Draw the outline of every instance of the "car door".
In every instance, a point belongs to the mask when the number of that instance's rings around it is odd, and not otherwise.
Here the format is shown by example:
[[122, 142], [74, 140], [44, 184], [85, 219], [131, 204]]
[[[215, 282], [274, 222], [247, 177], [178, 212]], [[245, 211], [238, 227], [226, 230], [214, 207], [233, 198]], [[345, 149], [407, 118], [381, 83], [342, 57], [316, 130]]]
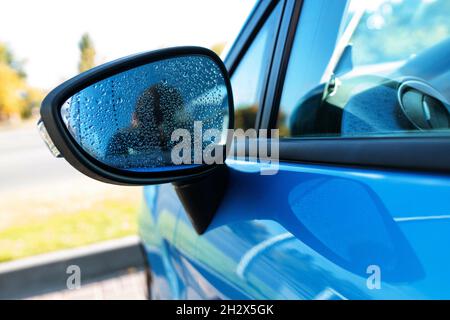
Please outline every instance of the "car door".
[[[189, 262], [196, 254], [196, 239], [195, 232], [172, 185], [144, 186], [144, 205], [139, 216], [139, 231], [152, 272], [152, 281], [150, 297], [160, 299], [201, 298], [215, 298], [223, 296], [219, 285], [218, 291], [210, 288], [207, 295], [199, 286], [198, 281], [202, 278], [196, 276], [195, 268], [190, 267]], [[231, 75], [235, 108], [235, 122], [237, 127], [245, 129], [256, 128], [257, 116], [261, 116], [260, 107], [269, 74], [270, 61], [272, 56], [284, 6], [284, 1], [260, 1], [256, 5], [236, 41], [228, 54], [225, 62]]]
[[[217, 299], [368, 299], [450, 298], [450, 254], [447, 247], [450, 242], [450, 157], [448, 99], [450, 92], [447, 85], [450, 67], [446, 59], [449, 5], [444, 1], [384, 1], [364, 8], [356, 1], [274, 1], [254, 12], [241, 35], [249, 34], [250, 44], [240, 45], [239, 38], [229, 57], [242, 56], [227, 63], [232, 75], [237, 123], [248, 129], [253, 120], [256, 128], [279, 129], [279, 166], [276, 175], [262, 175], [259, 161], [228, 159], [229, 181], [225, 195], [211, 224], [203, 235], [198, 235], [192, 227], [182, 207], [172, 210], [178, 216], [171, 233], [170, 245], [173, 273], [178, 280], [178, 297]], [[251, 66], [258, 62], [257, 50], [258, 36], [274, 20], [274, 34], [260, 47], [269, 48], [270, 54], [261, 59], [266, 69], [249, 68], [255, 73], [253, 78], [235, 79], [248, 58]], [[165, 200], [159, 206], [178, 201], [170, 186], [164, 186]], [[245, 97], [247, 91], [236, 86], [250, 83], [257, 90]], [[246, 107], [239, 108], [241, 99]]]

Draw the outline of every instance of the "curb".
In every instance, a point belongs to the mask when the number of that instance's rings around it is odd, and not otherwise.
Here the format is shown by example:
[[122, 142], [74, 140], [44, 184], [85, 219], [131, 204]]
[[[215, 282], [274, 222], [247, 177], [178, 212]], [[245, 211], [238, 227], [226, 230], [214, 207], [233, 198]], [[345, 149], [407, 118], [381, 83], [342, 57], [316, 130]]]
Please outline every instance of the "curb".
[[138, 269], [144, 269], [144, 260], [139, 238], [135, 236], [128, 237], [104, 242], [79, 248], [60, 251], [4, 263], [0, 263], [0, 299], [19, 299], [47, 293], [55, 291], [67, 289], [66, 282], [68, 278], [71, 274], [66, 273], [67, 267], [71, 265], [76, 265], [80, 267], [81, 273], [81, 285], [100, 278], [105, 278], [114, 274], [131, 268]]

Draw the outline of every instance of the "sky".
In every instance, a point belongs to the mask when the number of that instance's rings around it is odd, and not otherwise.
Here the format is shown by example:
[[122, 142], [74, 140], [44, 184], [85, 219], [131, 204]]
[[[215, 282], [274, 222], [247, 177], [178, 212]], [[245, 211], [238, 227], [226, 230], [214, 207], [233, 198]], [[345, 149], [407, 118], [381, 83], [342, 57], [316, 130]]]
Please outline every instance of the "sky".
[[6, 42], [18, 58], [25, 60], [25, 70], [28, 76], [28, 82], [33, 86], [48, 90], [76, 74], [79, 57], [78, 43], [83, 33], [88, 32], [93, 40], [97, 53], [97, 62], [102, 63], [134, 53], [179, 45], [196, 45], [210, 47], [214, 44], [233, 40], [242, 26], [254, 5], [256, 0], [100, 0], [2, 0], [0, 6], [1, 10], [0, 21], [0, 42]]

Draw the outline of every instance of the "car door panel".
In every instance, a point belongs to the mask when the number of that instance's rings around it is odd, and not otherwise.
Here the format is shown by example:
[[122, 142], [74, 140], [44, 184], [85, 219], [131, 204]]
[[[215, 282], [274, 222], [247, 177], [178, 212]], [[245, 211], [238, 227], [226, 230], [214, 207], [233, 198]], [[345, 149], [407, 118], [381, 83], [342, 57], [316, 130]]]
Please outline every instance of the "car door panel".
[[[353, 163], [346, 166], [295, 161], [281, 161], [278, 173], [270, 176], [260, 174], [261, 164], [254, 162], [228, 159], [229, 185], [211, 224], [203, 235], [197, 235], [171, 185], [162, 186], [150, 211], [155, 214], [156, 233], [165, 241], [145, 242], [152, 251], [163, 242], [167, 249], [158, 256], [162, 262], [159, 273], [171, 275], [166, 284], [170, 298], [204, 299], [450, 299], [450, 278], [450, 252], [446, 249], [450, 243], [450, 181], [448, 174], [394, 169], [379, 166], [375, 168], [358, 166]], [[278, 75], [283, 73], [282, 53], [278, 53], [272, 62], [269, 83], [259, 85], [267, 90], [255, 104], [263, 108], [261, 125], [264, 129], [272, 127], [276, 89], [280, 89]], [[298, 27], [288, 15], [300, 8], [299, 3], [286, 2], [280, 29]], [[307, 1], [308, 7], [333, 15], [321, 1]], [[316, 21], [317, 15], [310, 11], [311, 19], [303, 19], [306, 24]], [[349, 151], [350, 155], [361, 154], [364, 144], [360, 149]], [[277, 49], [288, 47], [280, 40], [275, 45]], [[316, 35], [303, 29], [302, 33], [315, 39]], [[374, 284], [374, 275], [381, 281], [379, 286]], [[283, 34], [287, 38], [293, 38], [294, 32]], [[341, 1], [337, 6], [343, 9], [346, 5]], [[299, 84], [294, 81], [289, 85], [295, 87]]]
[[182, 205], [179, 201], [171, 185], [166, 184], [158, 186], [148, 186], [144, 187], [144, 200], [138, 217], [139, 225], [139, 234], [144, 247], [147, 260], [149, 262], [152, 273], [152, 284], [150, 296], [156, 299], [176, 299], [181, 297], [184, 289], [182, 274], [175, 268], [178, 264], [177, 260], [177, 256], [174, 252], [173, 243], [177, 220], [177, 215]]
[[[306, 165], [281, 164], [279, 174], [272, 176], [260, 176], [257, 164], [230, 162], [230, 185], [217, 214], [205, 235], [197, 235], [182, 211], [178, 223], [175, 248], [182, 257], [184, 269], [191, 279], [186, 285], [186, 298], [318, 299], [417, 298], [449, 298], [444, 283], [450, 280], [446, 272], [450, 265], [450, 254], [444, 249], [450, 238], [450, 204], [439, 200], [450, 196], [450, 186], [447, 178], [431, 175]], [[381, 289], [368, 289], [368, 266], [378, 266], [381, 271]], [[437, 265], [436, 254], [440, 259]]]

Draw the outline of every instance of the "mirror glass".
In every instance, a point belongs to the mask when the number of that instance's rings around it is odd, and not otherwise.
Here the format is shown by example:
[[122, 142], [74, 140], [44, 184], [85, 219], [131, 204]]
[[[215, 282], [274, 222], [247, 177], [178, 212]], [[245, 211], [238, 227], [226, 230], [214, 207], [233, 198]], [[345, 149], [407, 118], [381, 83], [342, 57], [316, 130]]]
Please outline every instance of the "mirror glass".
[[202, 151], [208, 146], [219, 150], [226, 142], [226, 133], [229, 123], [229, 109], [226, 82], [218, 65], [210, 57], [201, 55], [186, 55], [154, 62], [125, 71], [98, 82], [78, 92], [65, 102], [61, 109], [61, 116], [70, 133], [83, 150], [102, 163], [115, 168], [129, 171], [144, 172], [179, 170], [180, 166], [189, 167], [205, 164]]

